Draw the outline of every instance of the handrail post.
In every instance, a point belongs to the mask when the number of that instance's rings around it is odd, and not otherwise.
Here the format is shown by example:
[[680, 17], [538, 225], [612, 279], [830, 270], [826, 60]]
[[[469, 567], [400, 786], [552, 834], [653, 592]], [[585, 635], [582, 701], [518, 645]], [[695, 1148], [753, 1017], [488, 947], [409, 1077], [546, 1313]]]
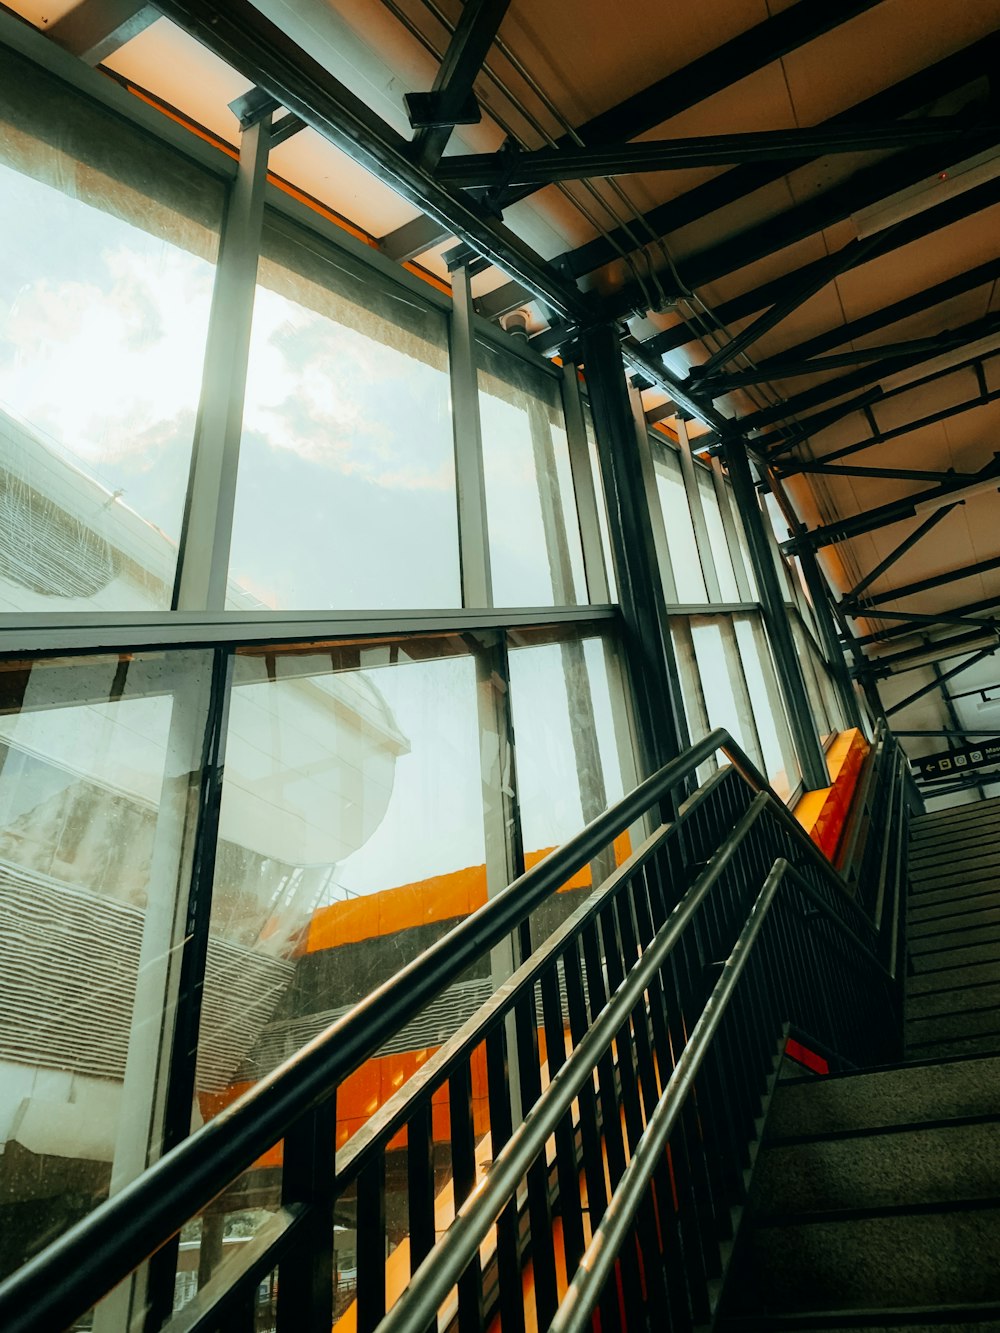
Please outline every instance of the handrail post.
[[277, 1318], [277, 1333], [330, 1333], [334, 1315], [334, 1208], [336, 1196], [335, 1156], [336, 1140], [336, 1094], [310, 1111], [285, 1134], [282, 1171], [282, 1205], [305, 1204], [306, 1215], [295, 1244], [280, 1261]]

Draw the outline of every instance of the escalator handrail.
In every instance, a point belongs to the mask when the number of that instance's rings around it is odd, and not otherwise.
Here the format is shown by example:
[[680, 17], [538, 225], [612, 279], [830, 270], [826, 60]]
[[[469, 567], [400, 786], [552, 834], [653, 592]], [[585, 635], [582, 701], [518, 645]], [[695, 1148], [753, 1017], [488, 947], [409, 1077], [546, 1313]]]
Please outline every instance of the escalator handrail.
[[152, 1254], [305, 1116], [333, 1095], [337, 1087], [464, 971], [507, 937], [543, 902], [661, 800], [667, 798], [720, 749], [753, 790], [771, 795], [776, 813], [797, 836], [799, 847], [843, 891], [844, 882], [776, 795], [750, 759], [725, 729], [717, 729], [667, 764], [463, 921], [286, 1061], [63, 1234], [0, 1285], [0, 1327], [38, 1327], [24, 1320], [26, 1311], [44, 1310], [53, 1298], [53, 1283], [60, 1289], [60, 1306], [86, 1311]]

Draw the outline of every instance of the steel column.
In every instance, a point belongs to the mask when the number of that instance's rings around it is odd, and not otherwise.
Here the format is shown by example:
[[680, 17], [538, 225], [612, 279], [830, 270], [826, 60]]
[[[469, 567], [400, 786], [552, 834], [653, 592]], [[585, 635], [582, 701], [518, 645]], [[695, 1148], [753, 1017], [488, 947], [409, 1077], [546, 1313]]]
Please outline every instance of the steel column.
[[605, 568], [598, 505], [582, 403], [577, 366], [571, 362], [563, 365], [561, 382], [562, 402], [566, 425], [568, 450], [580, 530], [588, 599], [592, 603], [607, 603], [610, 599], [608, 572]]
[[774, 552], [765, 527], [765, 518], [758, 503], [756, 490], [743, 442], [731, 436], [724, 442], [723, 451], [736, 504], [743, 521], [761, 602], [761, 608], [786, 706], [804, 783], [809, 790], [828, 786], [829, 778], [825, 756], [811, 708], [774, 561]]
[[223, 610], [225, 606], [258, 259], [260, 251], [271, 119], [269, 114], [242, 132], [238, 173], [231, 190], [225, 218], [208, 335], [201, 400], [192, 458], [173, 601], [173, 610]]
[[450, 367], [462, 591], [463, 606], [490, 608], [493, 604], [476, 352], [473, 325], [474, 315], [468, 269], [463, 264], [452, 272], [453, 306], [450, 329]]
[[612, 326], [597, 326], [583, 336], [584, 363], [603, 476], [625, 631], [624, 635], [644, 765], [649, 772], [685, 748], [688, 743], [686, 723], [647, 498], [640, 471], [635, 430], [618, 339]]

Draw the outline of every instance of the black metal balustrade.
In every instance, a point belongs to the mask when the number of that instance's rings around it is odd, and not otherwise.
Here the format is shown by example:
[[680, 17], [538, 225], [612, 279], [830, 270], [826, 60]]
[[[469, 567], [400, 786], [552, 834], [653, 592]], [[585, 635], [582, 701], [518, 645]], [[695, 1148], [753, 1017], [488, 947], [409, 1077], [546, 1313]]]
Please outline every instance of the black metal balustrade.
[[[447, 935], [318, 1038], [67, 1233], [0, 1288], [0, 1325], [9, 1333], [66, 1328], [145, 1262], [273, 1145], [283, 1140], [282, 1208], [217, 1270], [188, 1305], [157, 1327], [239, 1333], [262, 1327], [328, 1333], [340, 1312], [334, 1292], [348, 1287], [358, 1333], [525, 1327], [525, 1302], [532, 1301], [538, 1328], [583, 1330], [599, 1308], [602, 1328], [689, 1328], [709, 1318], [746, 1183], [762, 1108], [789, 1025], [857, 1065], [892, 1060], [901, 1051], [899, 985], [879, 960], [879, 937], [873, 922], [726, 732], [717, 731], [667, 766]], [[336, 1153], [336, 1088], [470, 965], [513, 936], [522, 962], [482, 1008]], [[532, 912], [641, 819], [646, 830], [629, 856], [546, 940], [531, 941]], [[352, 1202], [358, 1249], [349, 1272], [338, 1273], [336, 1239], [346, 1199]], [[689, 796], [694, 774], [720, 748], [731, 762]], [[400, 1154], [405, 1154], [405, 1226], [391, 1234], [386, 1204], [399, 1208]], [[277, 1269], [276, 1308], [261, 1318], [255, 1291]], [[478, 1069], [485, 1069], [486, 1098], [472, 1096]], [[449, 1184], [439, 1177], [443, 1150]]]

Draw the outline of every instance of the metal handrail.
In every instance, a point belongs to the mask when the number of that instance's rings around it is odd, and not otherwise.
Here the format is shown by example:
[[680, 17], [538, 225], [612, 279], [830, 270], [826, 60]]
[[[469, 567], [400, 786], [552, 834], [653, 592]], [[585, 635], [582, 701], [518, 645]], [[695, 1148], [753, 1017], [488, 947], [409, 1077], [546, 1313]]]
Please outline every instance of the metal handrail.
[[[715, 1036], [765, 922], [769, 910], [786, 876], [795, 880], [799, 889], [838, 925], [842, 924], [796, 869], [780, 856], [775, 862], [737, 940], [675, 1066], [643, 1136], [632, 1155], [568, 1287], [550, 1327], [550, 1333], [585, 1333], [591, 1324], [593, 1310], [612, 1271], [640, 1205]], [[400, 1333], [406, 1325], [394, 1326], [387, 1320], [383, 1333]], [[872, 957], [875, 967], [884, 972], [880, 964]]]
[[658, 771], [447, 934], [284, 1063], [71, 1228], [0, 1286], [0, 1325], [9, 1333], [65, 1326], [122, 1281], [306, 1115], [329, 1100], [339, 1085], [415, 1015], [445, 990], [458, 975], [510, 935], [539, 906], [619, 835], [658, 803], [667, 798], [720, 749], [752, 789], [770, 796], [776, 816], [792, 831], [801, 850], [841, 892], [844, 883], [794, 819], [749, 758], [725, 730], [718, 728]]
[[[435, 1247], [381, 1323], [378, 1333], [423, 1333], [485, 1239], [498, 1214], [571, 1107], [603, 1055], [670, 956], [694, 916], [723, 875], [771, 798], [761, 792], [678, 905], [660, 932], [549, 1083], [541, 1098], [494, 1158], [488, 1177], [462, 1206], [443, 1240]], [[562, 1305], [552, 1328], [583, 1328], [621, 1248], [642, 1193], [654, 1169], [744, 963], [737, 956], [749, 950], [785, 872], [792, 874], [815, 909], [836, 925], [869, 962], [874, 972], [890, 978], [873, 952], [787, 861], [778, 857], [716, 985], [681, 1054], [654, 1113], [570, 1287], [584, 1303], [583, 1322], [566, 1323]], [[601, 1231], [607, 1224], [614, 1227], [614, 1244]], [[623, 1193], [630, 1201], [628, 1209], [616, 1202]], [[521, 977], [517, 973], [508, 984], [517, 985]], [[655, 1133], [655, 1146], [646, 1142]]]

